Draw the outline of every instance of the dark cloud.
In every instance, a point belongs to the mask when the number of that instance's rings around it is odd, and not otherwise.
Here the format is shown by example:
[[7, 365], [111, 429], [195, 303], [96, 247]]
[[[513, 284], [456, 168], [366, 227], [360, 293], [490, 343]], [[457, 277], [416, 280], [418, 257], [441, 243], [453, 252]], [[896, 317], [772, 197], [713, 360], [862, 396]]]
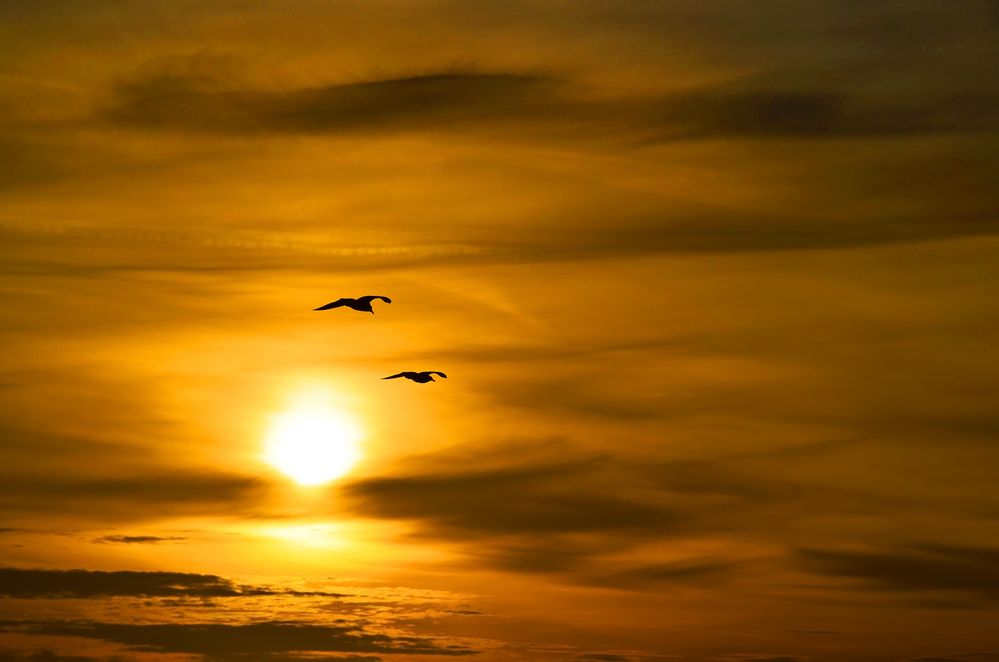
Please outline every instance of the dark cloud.
[[164, 542], [181, 541], [186, 540], [186, 537], [166, 536], [134, 535], [108, 535], [96, 539], [92, 542], [99, 543], [143, 544], [148, 544]]
[[252, 511], [268, 492], [268, 483], [256, 477], [227, 474], [202, 473], [180, 470], [168, 473], [156, 468], [146, 473], [141, 469], [130, 469], [126, 477], [101, 477], [79, 478], [52, 474], [44, 476], [6, 475], [0, 483], [0, 504], [9, 512], [29, 513], [38, 511], [67, 514], [89, 521], [115, 521], [147, 519], [167, 513], [200, 512], [231, 512], [235, 510]]
[[214, 659], [261, 659], [254, 656], [301, 652], [344, 652], [455, 656], [471, 655], [478, 652], [465, 646], [420, 637], [396, 636], [369, 633], [350, 626], [319, 625], [272, 621], [237, 625], [214, 623], [123, 624], [119, 623], [52, 621], [0, 621], [0, 631], [29, 634], [87, 638], [116, 643], [140, 652], [183, 653], [204, 655]]
[[[821, 85], [795, 78], [780, 83], [763, 76], [706, 87], [598, 101], [589, 100], [566, 79], [513, 72], [450, 71], [304, 89], [263, 92], [249, 91], [231, 75], [193, 57], [194, 65], [178, 57], [165, 72], [152, 65], [118, 89], [119, 100], [109, 117], [130, 126], [224, 132], [342, 132], [420, 130], [464, 131], [503, 128], [491, 133], [506, 138], [526, 132], [559, 140], [609, 140], [628, 150], [659, 142], [741, 138], [755, 139], [908, 137], [979, 132], [987, 142], [999, 126], [999, 92], [976, 87], [884, 97]], [[556, 230], [521, 232], [519, 240], [509, 240], [507, 231], [475, 241], [474, 255], [434, 255], [433, 262], [517, 262], [567, 260], [655, 253], [728, 252], [847, 248], [940, 238], [996, 234], [999, 229], [993, 212], [999, 201], [991, 184], [999, 170], [999, 163], [990, 151], [955, 145], [949, 154], [915, 163], [902, 157], [894, 164], [853, 162], [843, 172], [818, 171], [812, 181], [794, 182], [804, 191], [843, 188], [839, 203], [857, 197], [885, 200], [884, 210], [869, 204], [862, 214], [830, 219], [806, 209], [757, 211], [714, 208], [667, 209], [643, 215], [614, 205], [607, 218], [582, 219], [567, 233], [554, 218], [533, 226]], [[352, 266], [403, 266], [424, 261], [402, 253], [389, 260], [365, 258]], [[894, 189], [926, 199], [922, 209], [898, 210]], [[858, 170], [870, 172], [864, 183], [855, 180]], [[915, 179], [927, 180], [925, 185], [913, 186]]]
[[641, 222], [624, 219], [619, 228], [588, 232], [584, 230], [553, 251], [564, 260], [616, 255], [688, 253], [726, 253], [822, 249], [829, 250], [894, 244], [965, 236], [994, 235], [999, 232], [999, 223], [985, 211], [976, 209], [958, 212], [947, 222], [922, 214], [876, 214], [852, 221], [834, 222], [815, 217], [802, 216], [792, 219], [780, 213], [752, 218], [738, 212], [681, 214], [667, 214]]
[[737, 563], [726, 560], [698, 559], [648, 565], [625, 569], [612, 573], [607, 573], [590, 578], [587, 583], [595, 585], [642, 590], [646, 590], [666, 584], [681, 584], [687, 582], [703, 583], [722, 578], [738, 567]]
[[[577, 584], [634, 590], [684, 583], [709, 584], [724, 580], [738, 571], [743, 562], [722, 558], [701, 557], [633, 565], [606, 562], [602, 556], [647, 542], [735, 526], [749, 506], [798, 500], [792, 485], [742, 477], [707, 462], [635, 463], [605, 458], [579, 458], [554, 461], [521, 456], [522, 463], [493, 468], [471, 469], [463, 472], [445, 471], [362, 480], [345, 486], [345, 493], [356, 512], [367, 517], [413, 521], [417, 526], [415, 535], [459, 543], [470, 558], [492, 567], [518, 572], [558, 574]], [[475, 458], [423, 458], [424, 467], [436, 463], [488, 467], [490, 455], [484, 452]], [[517, 457], [517, 448], [502, 446], [509, 457]]]
[[309, 653], [296, 653], [281, 652], [277, 653], [247, 653], [227, 654], [216, 656], [207, 659], [218, 660], [224, 662], [381, 662], [383, 658], [369, 655], [338, 655], [324, 654], [320, 656]]
[[0, 568], [0, 596], [27, 599], [90, 598], [121, 596], [174, 597], [180, 596], [202, 598], [264, 596], [276, 595], [341, 597], [341, 594], [321, 592], [305, 592], [260, 586], [240, 585], [219, 576], [189, 573], [134, 571], [96, 571], [77, 569], [63, 570]]
[[[571, 573], [600, 553], [628, 545], [636, 539], [674, 535], [684, 528], [683, 518], [673, 509], [646, 495], [641, 498], [620, 487], [618, 469], [610, 462], [599, 459], [576, 459], [559, 462], [507, 466], [499, 468], [376, 478], [348, 484], [344, 491], [358, 514], [371, 517], [417, 521], [418, 535], [466, 543], [469, 555], [495, 567], [522, 572]], [[475, 544], [486, 539], [489, 544]]]
[[[788, 477], [784, 467], [863, 450], [870, 442], [864, 434], [852, 438], [826, 440], [795, 446], [746, 451], [708, 460], [628, 460], [621, 458], [577, 458], [556, 441], [536, 441], [531, 448], [503, 444], [489, 452], [418, 457], [424, 472], [363, 480], [343, 486], [350, 510], [366, 517], [412, 521], [416, 536], [458, 543], [469, 558], [491, 567], [518, 572], [554, 574], [578, 584], [638, 591], [672, 585], [713, 585], [741, 577], [750, 560], [711, 555], [625, 564], [613, 559], [615, 554], [655, 540], [756, 530], [761, 525], [776, 533], [775, 520], [790, 528], [801, 519], [908, 512], [926, 505], [921, 499], [894, 498], [864, 490], [803, 483]], [[921, 560], [986, 568], [994, 563], [989, 551], [926, 546], [914, 550]], [[891, 559], [885, 559], [885, 578], [906, 573]], [[913, 569], [912, 582], [942, 582], [920, 578], [924, 574], [935, 575], [927, 568]], [[434, 466], [470, 466], [466, 471], [432, 470]], [[837, 557], [815, 552], [813, 563], [821, 558], [830, 564]], [[971, 591], [974, 573], [968, 570], [964, 585]], [[873, 582], [880, 574], [874, 567], [868, 571]]]
[[842, 634], [838, 631], [828, 630], [802, 629], [798, 629], [794, 630], [788, 630], [788, 632], [794, 634], [817, 635], [831, 635]]
[[922, 545], [891, 551], [845, 551], [810, 549], [799, 550], [799, 554], [809, 568], [827, 575], [860, 579], [870, 586], [885, 590], [905, 592], [930, 592], [937, 591], [962, 593], [990, 602], [999, 601], [999, 555], [998, 549], [934, 545]]
[[[582, 459], [537, 466], [516, 466], [459, 472], [377, 478], [356, 482], [346, 487], [347, 495], [353, 499], [358, 511], [366, 515], [385, 518], [421, 520], [436, 529], [461, 537], [473, 537], [479, 534], [575, 533], [596, 531], [667, 530], [676, 525], [676, 514], [661, 506], [610, 492], [589, 492], [580, 486], [596, 479], [608, 464], [601, 459]], [[495, 494], [504, 494], [504, 499], [496, 500]]]
[[928, 656], [911, 658], [910, 662], [974, 662], [977, 660], [986, 660], [999, 658], [999, 653], [981, 652], [971, 652], [967, 653], [955, 653], [936, 656]]
[[602, 662], [629, 662], [635, 658], [611, 653], [596, 653], [585, 653], [577, 655], [575, 659]]
[[[538, 532], [534, 534], [506, 534], [489, 540], [488, 544], [477, 545], [471, 544], [465, 553], [479, 563], [504, 570], [521, 573], [570, 573], [582, 566], [593, 556], [608, 548], [613, 548], [617, 546], [603, 541], [589, 541], [582, 543], [571, 540], [567, 534]], [[432, 531], [424, 531], [423, 535], [441, 535]]]
[[237, 89], [218, 89], [223, 83], [208, 75], [156, 74], [122, 84], [117, 91], [118, 101], [105, 115], [113, 122], [128, 126], [233, 133], [251, 132], [328, 133], [377, 131], [459, 126], [470, 121], [500, 120], [515, 112], [524, 113], [550, 92], [552, 80], [534, 75], [455, 71], [282, 91], [252, 91]]
[[758, 138], [824, 138], [987, 131], [999, 128], [999, 96], [979, 91], [943, 94], [930, 98], [866, 100], [844, 92], [811, 90], [796, 83], [778, 87], [757, 79], [659, 95], [591, 101], [570, 92], [568, 82], [554, 77], [514, 72], [446, 71], [410, 76], [287, 90], [253, 91], [227, 75], [228, 66], [216, 68], [202, 57], [170, 59], [167, 68], [157, 71], [158, 63], [147, 64], [132, 80], [120, 84], [106, 118], [120, 125], [149, 128], [167, 128], [224, 133], [332, 133], [440, 129], [448, 131], [474, 129], [503, 123], [517, 130], [545, 128], [552, 136], [601, 139], [645, 136], [645, 140], [684, 140], [731, 137]]
[[0, 192], [7, 192], [54, 183], [71, 174], [80, 171], [82, 164], [72, 161], [73, 154], [60, 153], [57, 147], [42, 141], [34, 141], [18, 135], [0, 135]]
[[[43, 451], [51, 463], [53, 457], [61, 459], [67, 456], [74, 456], [82, 447], [93, 453], [111, 453], [120, 452], [126, 444], [95, 435], [59, 432], [31, 427], [24, 427], [8, 424], [0, 424], [0, 454], [12, 461], [16, 459], [23, 468], [38, 451]], [[55, 371], [30, 374], [13, 374], [8, 376], [15, 381], [12, 385], [35, 381], [40, 378], [51, 378], [55, 376]]]
[[7, 662], [130, 662], [131, 658], [115, 655], [111, 656], [93, 657], [59, 653], [45, 649], [34, 651], [21, 651], [13, 649], [0, 648], [0, 660]]
[[562, 378], [536, 378], [529, 381], [508, 381], [491, 390], [492, 397], [501, 404], [536, 411], [543, 411], [558, 415], [633, 421], [651, 420], [669, 415], [660, 397], [653, 393], [629, 393], [624, 385], [620, 391], [608, 392], [600, 387], [600, 381], [587, 374], [580, 376], [574, 375]]
[[683, 94], [657, 102], [660, 106], [656, 115], [665, 132], [660, 139], [673, 140], [732, 137], [753, 138], [822, 138], [929, 134], [936, 133], [988, 131], [999, 128], [999, 95], [957, 94], [929, 100], [866, 102], [843, 93], [772, 89], [729, 90], [722, 87]]

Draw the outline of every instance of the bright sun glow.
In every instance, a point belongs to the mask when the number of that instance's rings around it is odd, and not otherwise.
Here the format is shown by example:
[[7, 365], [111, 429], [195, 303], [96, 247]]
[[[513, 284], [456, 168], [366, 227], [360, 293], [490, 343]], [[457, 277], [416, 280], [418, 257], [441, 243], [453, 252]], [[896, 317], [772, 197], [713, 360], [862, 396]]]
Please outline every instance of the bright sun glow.
[[269, 537], [304, 546], [329, 548], [344, 547], [346, 542], [339, 536], [339, 527], [332, 524], [305, 524], [264, 528], [261, 532]]
[[362, 436], [360, 428], [349, 416], [324, 403], [306, 401], [297, 404], [287, 411], [273, 417], [266, 439], [265, 459], [278, 470], [301, 485], [318, 485], [340, 477], [347, 473], [362, 456], [358, 443]]

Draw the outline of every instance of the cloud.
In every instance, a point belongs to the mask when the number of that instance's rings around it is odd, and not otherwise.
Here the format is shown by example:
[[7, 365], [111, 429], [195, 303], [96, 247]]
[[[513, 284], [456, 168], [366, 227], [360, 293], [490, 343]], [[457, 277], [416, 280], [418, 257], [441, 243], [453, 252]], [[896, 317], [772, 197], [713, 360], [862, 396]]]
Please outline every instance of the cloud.
[[656, 501], [655, 495], [639, 497], [618, 486], [627, 479], [613, 462], [598, 458], [579, 458], [555, 462], [529, 463], [456, 472], [446, 471], [368, 479], [345, 485], [344, 492], [356, 514], [368, 517], [414, 521], [418, 526], [416, 535], [461, 543], [471, 557], [491, 566], [521, 572], [568, 573], [579, 572], [594, 558], [608, 551], [630, 546], [634, 541], [673, 535], [685, 530], [686, 522], [676, 510]]
[[[438, 529], [455, 535], [473, 537], [479, 533], [572, 533], [596, 531], [667, 530], [676, 522], [676, 514], [656, 504], [607, 492], [589, 493], [579, 486], [595, 479], [608, 464], [601, 459], [578, 459], [544, 465], [507, 466], [499, 468], [378, 478], [356, 482], [347, 486], [346, 492], [354, 501], [359, 512], [371, 516], [396, 519], [420, 519]], [[502, 501], [491, 498], [495, 494], [507, 495]]]
[[910, 662], [974, 662], [977, 660], [987, 660], [999, 658], [999, 653], [991, 652], [970, 652], [966, 653], [954, 653], [935, 656], [925, 656], [910, 659]]
[[185, 537], [168, 536], [132, 535], [109, 535], [94, 539], [94, 543], [110, 543], [133, 544], [147, 544], [186, 540]]
[[805, 212], [795, 218], [779, 211], [769, 214], [753, 214], [732, 210], [707, 210], [675, 213], [664, 212], [658, 217], [619, 219], [619, 226], [613, 229], [583, 230], [560, 246], [552, 247], [550, 256], [565, 260], [661, 253], [668, 254], [729, 253], [810, 250], [832, 250], [915, 242], [937, 239], [999, 234], [999, 223], [980, 210], [956, 211], [952, 222], [943, 222], [926, 214], [873, 213], [861, 218], [831, 221]]
[[54, 474], [42, 476], [4, 476], [0, 486], [0, 503], [8, 513], [22, 513], [43, 512], [68, 515], [87, 521], [116, 521], [149, 519], [171, 513], [204, 512], [231, 512], [235, 509], [253, 510], [267, 494], [268, 486], [264, 480], [250, 476], [182, 470], [168, 471], [157, 469], [145, 471], [132, 469], [126, 477], [73, 477]]
[[932, 134], [936, 133], [989, 131], [999, 127], [999, 95], [953, 94], [936, 99], [867, 101], [836, 92], [813, 92], [801, 89], [759, 88], [741, 90], [720, 86], [681, 94], [656, 102], [658, 112], [654, 114], [665, 131], [659, 139], [676, 140], [734, 137], [745, 138], [822, 138]]
[[827, 630], [805, 629], [796, 629], [786, 631], [793, 634], [816, 635], [832, 635], [841, 634], [841, 631]]
[[[635, 462], [605, 457], [548, 457], [541, 443], [532, 450], [502, 445], [491, 454], [484, 451], [468, 456], [420, 457], [421, 466], [470, 466], [466, 471], [426, 470], [422, 473], [366, 479], [345, 485], [342, 492], [352, 513], [366, 517], [409, 521], [415, 524], [414, 536], [457, 543], [465, 554], [477, 563], [507, 571], [552, 574], [581, 585], [640, 590], [676, 584], [710, 584], [726, 579], [740, 570], [744, 561], [709, 555], [673, 559], [657, 563], [622, 561], [613, 555], [651, 542], [691, 536], [736, 526], [748, 506], [797, 500], [796, 494], [776, 484], [767, 488], [763, 479], [750, 482], [717, 470], [708, 463], [677, 463], [684, 478], [673, 491], [669, 470], [673, 463]], [[558, 454], [557, 443], [546, 452]], [[699, 475], [704, 484], [695, 485]]]
[[103, 656], [99, 658], [93, 657], [59, 653], [45, 649], [29, 652], [6, 648], [0, 648], [0, 660], [7, 662], [128, 662], [129, 658], [118, 656]]
[[813, 570], [831, 576], [861, 579], [870, 587], [889, 591], [910, 592], [954, 592], [974, 597], [989, 602], [999, 602], [999, 553], [998, 549], [934, 545], [919, 545], [892, 551], [847, 551], [812, 549], [798, 550], [799, 557]]
[[116, 91], [117, 102], [105, 112], [107, 119], [119, 125], [149, 128], [166, 128], [225, 133], [340, 133], [416, 129], [432, 127], [452, 129], [470, 122], [501, 119], [534, 106], [550, 92], [553, 80], [536, 75], [512, 73], [484, 73], [469, 71], [446, 71], [426, 74], [280, 91], [256, 91], [245, 89], [225, 89], [225, 82], [208, 74], [154, 73], [119, 85]]
[[986, 91], [941, 92], [929, 97], [866, 98], [846, 91], [812, 89], [803, 81], [772, 82], [760, 75], [744, 80], [675, 91], [588, 98], [572, 81], [556, 76], [510, 71], [445, 70], [398, 77], [279, 90], [260, 90], [238, 80], [232, 61], [200, 55], [149, 62], [115, 88], [113, 104], [104, 111], [106, 119], [122, 126], [220, 133], [345, 133], [417, 130], [468, 131], [504, 125], [518, 134], [543, 132], [559, 140], [599, 139], [663, 141], [727, 138], [829, 138], [989, 131], [999, 127], [999, 94]]
[[647, 565], [624, 569], [616, 572], [593, 576], [586, 582], [593, 585], [644, 590], [666, 584], [703, 583], [724, 577], [741, 564], [733, 561], [709, 559], [697, 559]]
[[378, 656], [366, 655], [325, 655], [317, 656], [311, 653], [281, 652], [277, 653], [247, 653], [227, 654], [209, 659], [222, 660], [226, 662], [380, 662], [384, 659]]
[[[735, 554], [718, 549], [673, 555], [659, 561], [645, 547], [659, 543], [720, 536], [737, 540], [765, 528], [776, 540], [803, 521], [844, 516], [902, 513], [925, 507], [925, 500], [827, 483], [808, 484], [787, 467], [829, 464], [826, 459], [869, 452], [870, 438], [860, 435], [797, 445], [750, 449], [704, 460], [681, 460], [580, 457], [556, 442], [536, 441], [529, 445], [501, 444], [490, 450], [422, 456], [412, 462], [424, 471], [354, 481], [341, 489], [347, 511], [359, 516], [410, 522], [414, 536], [453, 543], [474, 563], [507, 571], [551, 574], [574, 584], [643, 591], [683, 585], [705, 587], [741, 580], [757, 553]], [[988, 551], [925, 546], [913, 552], [928, 565], [909, 572], [917, 586], [932, 588], [963, 565], [969, 567], [956, 587], [979, 591], [977, 568], [999, 567]], [[824, 574], [857, 572], [875, 582], [903, 581], [905, 565], [887, 557], [880, 566], [865, 569], [859, 558], [804, 552], [810, 568]], [[943, 563], [943, 572], [933, 572], [933, 565]], [[994, 572], [984, 570], [985, 581]]]
[[77, 569], [61, 570], [12, 568], [0, 568], [0, 595], [11, 598], [32, 599], [58, 599], [97, 598], [117, 596], [175, 597], [215, 598], [287, 595], [305, 597], [315, 596], [341, 597], [341, 594], [321, 592], [306, 592], [258, 586], [240, 585], [218, 576], [191, 573], [139, 571], [96, 571]]
[[71, 156], [60, 152], [57, 145], [52, 145], [50, 141], [32, 140], [21, 135], [0, 135], [0, 192], [8, 192], [50, 184], [81, 170], [82, 164], [74, 161]]
[[[4, 445], [0, 450], [6, 458], [16, 459], [22, 467], [29, 466], [28, 462], [41, 450], [48, 458], [72, 456], [82, 448], [94, 453], [118, 453], [126, 444], [95, 435], [87, 434], [75, 434], [53, 431], [35, 426], [23, 427], [6, 423], [0, 423], [0, 434], [4, 439]], [[19, 384], [52, 377], [55, 371], [39, 371], [34, 373], [8, 374], [9, 378]]]
[[396, 636], [368, 633], [351, 626], [321, 625], [271, 621], [237, 625], [214, 623], [186, 623], [142, 624], [107, 623], [88, 621], [0, 621], [0, 631], [37, 635], [47, 635], [95, 639], [123, 645], [134, 651], [148, 652], [197, 654], [222, 659], [301, 652], [387, 653], [417, 655], [466, 656], [478, 652], [465, 646], [422, 637]]

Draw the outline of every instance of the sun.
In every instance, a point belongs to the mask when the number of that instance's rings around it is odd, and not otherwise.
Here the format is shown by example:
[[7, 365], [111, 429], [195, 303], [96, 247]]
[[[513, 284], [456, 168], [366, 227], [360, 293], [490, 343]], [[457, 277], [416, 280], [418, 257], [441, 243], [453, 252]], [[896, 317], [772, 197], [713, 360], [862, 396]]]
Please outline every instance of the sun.
[[361, 458], [360, 441], [362, 437], [361, 429], [352, 418], [343, 412], [321, 403], [299, 403], [290, 409], [273, 417], [265, 439], [265, 460], [279, 471], [301, 485], [308, 486], [320, 485], [345, 475]]

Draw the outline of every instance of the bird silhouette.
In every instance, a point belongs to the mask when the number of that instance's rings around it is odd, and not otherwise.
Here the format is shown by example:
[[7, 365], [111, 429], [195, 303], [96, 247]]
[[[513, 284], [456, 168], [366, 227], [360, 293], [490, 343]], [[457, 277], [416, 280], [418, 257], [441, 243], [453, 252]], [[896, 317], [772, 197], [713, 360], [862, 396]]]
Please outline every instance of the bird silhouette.
[[445, 373], [437, 371], [428, 371], [418, 372], [408, 371], [382, 378], [385, 379], [394, 379], [402, 377], [406, 378], [418, 383], [424, 383], [437, 381], [433, 377], [433, 375], [438, 375], [443, 378], [447, 378]]
[[342, 307], [347, 307], [357, 311], [374, 313], [372, 306], [372, 300], [379, 299], [387, 303], [391, 304], [391, 299], [385, 296], [373, 295], [368, 295], [356, 298], [341, 298], [315, 309], [317, 311], [327, 310]]

